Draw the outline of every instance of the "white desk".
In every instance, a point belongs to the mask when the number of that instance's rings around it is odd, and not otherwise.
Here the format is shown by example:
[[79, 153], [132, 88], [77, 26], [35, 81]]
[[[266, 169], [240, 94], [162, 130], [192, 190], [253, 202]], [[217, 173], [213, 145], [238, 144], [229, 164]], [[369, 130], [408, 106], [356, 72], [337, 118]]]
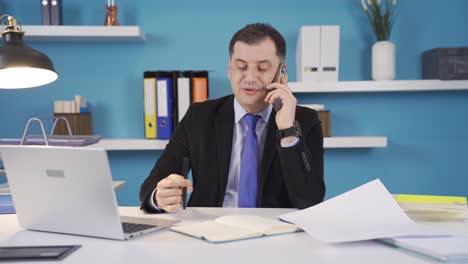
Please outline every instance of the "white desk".
[[[157, 232], [129, 241], [120, 241], [22, 230], [18, 225], [15, 215], [0, 215], [0, 246], [41, 245], [82, 244], [81, 248], [66, 258], [62, 263], [123, 263], [127, 264], [146, 263], [160, 264], [165, 263], [182, 263], [186, 264], [209, 263], [232, 263], [237, 264], [266, 263], [270, 264], [277, 263], [287, 264], [306, 263], [357, 263], [361, 264], [370, 263], [438, 263], [430, 259], [412, 254], [375, 242], [365, 242], [336, 245], [324, 244], [313, 239], [304, 232], [219, 244], [213, 244], [166, 230]], [[267, 216], [276, 216], [291, 210], [285, 209], [234, 209], [212, 208], [189, 208], [185, 211], [180, 211], [176, 214], [150, 215], [144, 217], [159, 217], [182, 220], [188, 222], [211, 219], [221, 215], [232, 214], [253, 214]], [[434, 223], [463, 233], [468, 234], [468, 223], [462, 222]], [[121, 213], [128, 216], [143, 215], [136, 207], [121, 207]]]

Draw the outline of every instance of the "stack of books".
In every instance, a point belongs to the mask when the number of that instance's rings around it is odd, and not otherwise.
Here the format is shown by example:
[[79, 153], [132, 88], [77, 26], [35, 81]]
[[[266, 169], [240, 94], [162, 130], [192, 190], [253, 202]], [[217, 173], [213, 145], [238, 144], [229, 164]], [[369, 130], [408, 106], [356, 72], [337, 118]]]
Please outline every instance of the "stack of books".
[[463, 220], [468, 219], [468, 213], [467, 198], [458, 196], [444, 196], [422, 195], [417, 195], [399, 194], [394, 196], [398, 203], [408, 216], [414, 219], [423, 220]]
[[0, 185], [0, 194], [10, 194], [10, 190], [9, 185], [8, 183], [3, 183], [1, 184]]
[[4, 184], [0, 184], [0, 214], [11, 214], [15, 213], [13, 202], [8, 183], [2, 183]]

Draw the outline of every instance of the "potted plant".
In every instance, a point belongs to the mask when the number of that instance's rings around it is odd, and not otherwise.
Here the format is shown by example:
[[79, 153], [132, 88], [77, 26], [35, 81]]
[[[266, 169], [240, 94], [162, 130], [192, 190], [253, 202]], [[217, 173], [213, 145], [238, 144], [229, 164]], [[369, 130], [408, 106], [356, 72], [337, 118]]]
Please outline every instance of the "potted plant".
[[394, 18], [395, 6], [398, 0], [361, 0], [361, 4], [364, 11], [367, 16], [376, 37], [377, 41], [372, 47], [372, 78], [375, 80], [395, 80], [395, 45], [390, 40], [391, 31], [394, 24]]

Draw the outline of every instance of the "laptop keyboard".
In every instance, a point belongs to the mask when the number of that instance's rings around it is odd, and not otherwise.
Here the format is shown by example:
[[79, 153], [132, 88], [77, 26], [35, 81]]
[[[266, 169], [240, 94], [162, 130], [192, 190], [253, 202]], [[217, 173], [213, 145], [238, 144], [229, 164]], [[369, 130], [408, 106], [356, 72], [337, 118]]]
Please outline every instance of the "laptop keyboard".
[[133, 233], [148, 229], [152, 228], [157, 227], [156, 225], [138, 224], [134, 223], [122, 222], [122, 225], [124, 233]]

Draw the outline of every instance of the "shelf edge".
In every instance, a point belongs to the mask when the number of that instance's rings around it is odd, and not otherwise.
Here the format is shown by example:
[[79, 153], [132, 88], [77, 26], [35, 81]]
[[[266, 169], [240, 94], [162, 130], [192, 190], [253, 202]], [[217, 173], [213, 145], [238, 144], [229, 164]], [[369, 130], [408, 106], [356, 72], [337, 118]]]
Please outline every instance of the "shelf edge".
[[[163, 150], [169, 141], [167, 140], [136, 139], [103, 139], [98, 143], [90, 146], [90, 147], [103, 148], [109, 151], [122, 151], [145, 150]], [[387, 137], [374, 137], [324, 137], [324, 148], [383, 148], [387, 147]]]

